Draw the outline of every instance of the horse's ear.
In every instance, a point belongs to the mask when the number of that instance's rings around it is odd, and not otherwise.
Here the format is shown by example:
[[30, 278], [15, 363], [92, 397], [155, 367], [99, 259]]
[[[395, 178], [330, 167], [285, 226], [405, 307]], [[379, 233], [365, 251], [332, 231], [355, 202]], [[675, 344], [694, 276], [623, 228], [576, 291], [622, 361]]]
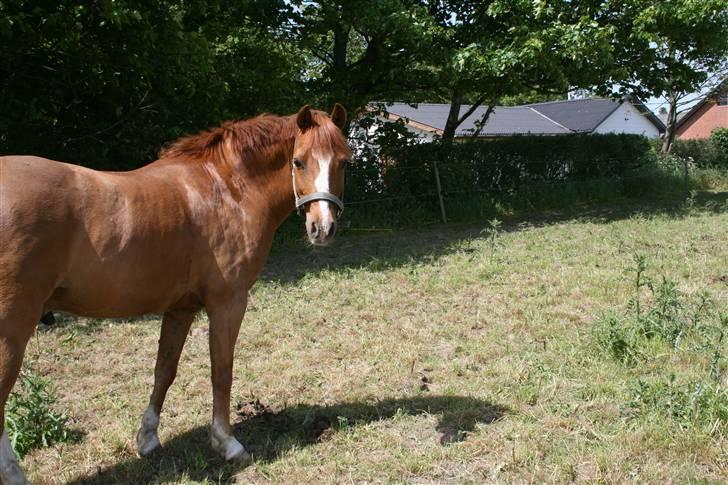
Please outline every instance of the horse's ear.
[[302, 130], [305, 130], [309, 128], [313, 125], [313, 116], [309, 105], [305, 105], [298, 111], [296, 119], [298, 127]]
[[340, 128], [340, 130], [344, 128], [346, 123], [347, 117], [346, 109], [339, 103], [335, 103], [330, 117], [334, 124]]

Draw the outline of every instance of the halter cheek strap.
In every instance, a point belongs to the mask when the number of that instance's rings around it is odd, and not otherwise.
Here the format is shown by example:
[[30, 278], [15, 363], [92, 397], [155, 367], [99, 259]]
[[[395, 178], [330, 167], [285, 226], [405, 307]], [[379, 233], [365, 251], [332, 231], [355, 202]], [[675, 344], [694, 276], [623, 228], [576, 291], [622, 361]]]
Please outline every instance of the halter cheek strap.
[[337, 206], [337, 210], [336, 217], [339, 218], [343, 212], [344, 208], [343, 202], [340, 198], [329, 192], [320, 191], [311, 193], [304, 196], [300, 196], [296, 185], [295, 168], [292, 168], [293, 191], [295, 199], [295, 207], [299, 215], [303, 215], [303, 207], [310, 202], [319, 200], [323, 200], [331, 202]]

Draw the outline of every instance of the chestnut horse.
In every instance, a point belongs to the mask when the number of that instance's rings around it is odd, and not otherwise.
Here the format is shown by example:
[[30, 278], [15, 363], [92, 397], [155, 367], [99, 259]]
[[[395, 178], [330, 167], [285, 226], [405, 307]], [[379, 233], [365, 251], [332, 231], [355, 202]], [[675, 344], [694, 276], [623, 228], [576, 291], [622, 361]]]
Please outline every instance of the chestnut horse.
[[296, 207], [304, 214], [309, 242], [323, 246], [332, 239], [341, 210], [345, 165], [351, 154], [341, 129], [347, 120], [344, 108], [337, 104], [330, 117], [306, 106], [293, 116], [262, 115], [246, 121], [230, 122], [208, 132], [181, 139], [161, 152], [159, 160], [131, 172], [101, 172], [35, 157], [16, 156], [0, 157], [0, 432], [0, 482], [6, 484], [27, 483], [3, 427], [5, 403], [19, 373], [26, 345], [44, 311], [60, 311], [88, 317], [125, 317], [153, 313], [163, 313], [153, 389], [136, 438], [139, 455], [147, 455], [161, 445], [156, 431], [165, 395], [175, 376], [181, 351], [195, 314], [204, 307], [208, 315], [213, 400], [210, 436], [212, 446], [227, 460], [246, 462], [251, 456], [232, 434], [229, 419], [234, 347], [246, 307], [248, 290], [255, 281], [269, 253], [275, 230]]

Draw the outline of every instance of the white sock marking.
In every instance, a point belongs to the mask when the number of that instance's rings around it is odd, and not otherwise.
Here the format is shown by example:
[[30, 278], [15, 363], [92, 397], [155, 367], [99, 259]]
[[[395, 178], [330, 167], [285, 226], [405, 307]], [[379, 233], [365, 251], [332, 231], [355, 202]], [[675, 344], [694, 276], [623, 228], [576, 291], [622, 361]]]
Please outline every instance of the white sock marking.
[[161, 445], [158, 436], [159, 416], [150, 405], [145, 411], [142, 417], [140, 428], [137, 434], [137, 441], [138, 453], [142, 456], [146, 456]]
[[0, 437], [0, 482], [4, 485], [26, 485], [29, 483], [20, 467], [8, 437], [7, 432], [3, 432], [2, 437]]
[[248, 459], [249, 456], [243, 445], [239, 442], [231, 435], [229, 435], [223, 431], [223, 427], [214, 419], [211, 426], [210, 435], [212, 447], [217, 451], [228, 461], [243, 459]]

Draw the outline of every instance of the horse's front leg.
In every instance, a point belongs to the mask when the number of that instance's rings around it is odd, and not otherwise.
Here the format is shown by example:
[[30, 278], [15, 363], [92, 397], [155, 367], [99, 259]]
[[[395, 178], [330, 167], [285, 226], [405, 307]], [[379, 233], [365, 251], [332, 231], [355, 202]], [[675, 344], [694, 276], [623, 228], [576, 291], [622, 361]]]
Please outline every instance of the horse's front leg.
[[154, 389], [151, 395], [149, 404], [143, 415], [140, 426], [136, 437], [138, 452], [141, 456], [146, 456], [160, 446], [157, 430], [159, 423], [159, 416], [168, 390], [176, 376], [179, 358], [192, 322], [196, 312], [182, 311], [164, 313], [162, 320], [162, 325], [155, 371]]
[[210, 322], [210, 329], [209, 338], [211, 362], [211, 377], [213, 389], [213, 413], [210, 434], [211, 444], [226, 460], [247, 463], [251, 461], [251, 457], [242, 444], [234, 438], [230, 424], [230, 394], [232, 382], [234, 349], [247, 303], [247, 294], [240, 295], [207, 305], [207, 311]]

